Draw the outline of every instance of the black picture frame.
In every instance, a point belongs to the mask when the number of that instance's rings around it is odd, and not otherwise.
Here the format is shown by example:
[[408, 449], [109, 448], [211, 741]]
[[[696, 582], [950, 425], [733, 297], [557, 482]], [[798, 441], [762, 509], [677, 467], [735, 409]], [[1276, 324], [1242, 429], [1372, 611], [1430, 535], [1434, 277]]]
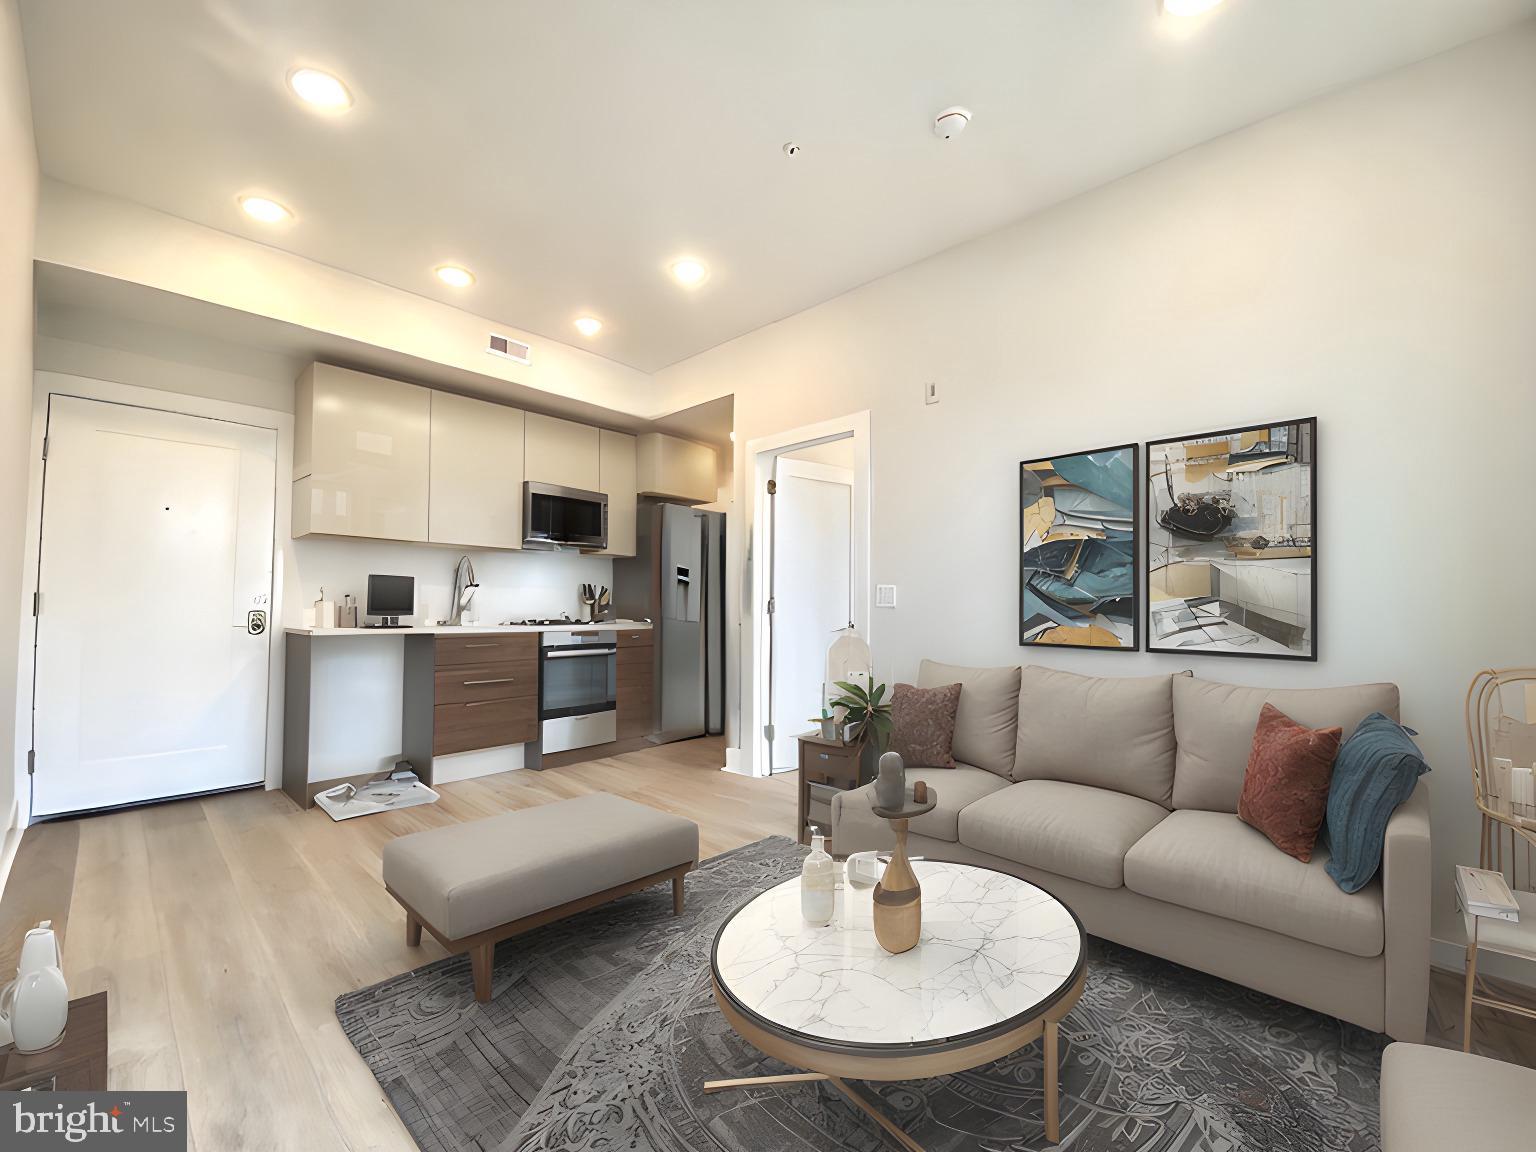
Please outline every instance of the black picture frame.
[[[1317, 417], [1268, 421], [1146, 441], [1144, 504], [1145, 512], [1146, 651], [1179, 655], [1316, 662], [1319, 657], [1319, 592], [1318, 569], [1320, 520]], [[1159, 643], [1160, 614], [1172, 611], [1153, 595], [1160, 582], [1166, 588], [1170, 581], [1163, 569], [1172, 567], [1173, 542], [1183, 544], [1187, 553], [1198, 561], [1191, 537], [1169, 528], [1159, 514], [1178, 502], [1168, 497], [1168, 486], [1178, 487], [1168, 469], [1159, 465], [1167, 459], [1167, 446], [1240, 440], [1245, 434], [1287, 428], [1287, 444], [1295, 446], [1295, 464], [1304, 466], [1307, 479], [1304, 537], [1297, 532], [1270, 542], [1256, 556], [1241, 557], [1231, 544], [1246, 533], [1218, 531], [1203, 542], [1205, 551], [1214, 555], [1217, 541], [1228, 551], [1230, 564], [1256, 562], [1271, 547], [1277, 548], [1277, 560], [1295, 561], [1303, 558], [1291, 554], [1304, 538], [1307, 551], [1307, 608], [1304, 627], [1235, 605], [1214, 594], [1179, 598], [1185, 601], [1203, 600], [1191, 610], [1218, 604], [1221, 612], [1236, 612], [1234, 616], [1212, 616], [1207, 619], [1252, 633], [1257, 639], [1243, 644], [1255, 650], [1186, 643], [1171, 645]], [[1211, 528], [1222, 513], [1206, 511], [1210, 522], [1196, 525], [1193, 518], [1201, 512], [1196, 509], [1185, 518], [1186, 530]], [[1284, 640], [1300, 628], [1307, 647], [1294, 651], [1274, 651], [1274, 647], [1292, 647]], [[1256, 445], [1241, 451], [1258, 454], [1243, 463], [1258, 464], [1264, 452]], [[1203, 631], [1204, 625], [1185, 621], [1182, 625], [1185, 635]], [[1228, 526], [1244, 518], [1233, 508]], [[1273, 451], [1273, 436], [1261, 442]], [[1248, 532], [1250, 542], [1264, 534]], [[1265, 470], [1261, 467], [1245, 474], [1258, 474]]]
[[[1018, 607], [1019, 611], [1019, 645], [1026, 648], [1056, 648], [1110, 652], [1136, 652], [1141, 648], [1143, 609], [1143, 584], [1141, 558], [1141, 505], [1143, 486], [1139, 443], [1132, 442], [1100, 448], [1055, 454], [1023, 461], [1019, 465], [1020, 494], [1017, 526], [1018, 532], [1016, 550], [1019, 561]], [[1031, 538], [1026, 525], [1026, 512], [1040, 496], [1030, 478], [1036, 476], [1041, 466], [1051, 466], [1052, 462], [1124, 453], [1130, 465], [1130, 504], [1123, 521], [1128, 525], [1131, 586], [1128, 618], [1132, 632], [1130, 644], [1063, 643], [1028, 639], [1029, 634], [1039, 634], [1041, 624], [1025, 605], [1032, 575], [1041, 570], [1039, 565], [1027, 564], [1026, 545]], [[1061, 620], [1057, 627], [1070, 626]]]

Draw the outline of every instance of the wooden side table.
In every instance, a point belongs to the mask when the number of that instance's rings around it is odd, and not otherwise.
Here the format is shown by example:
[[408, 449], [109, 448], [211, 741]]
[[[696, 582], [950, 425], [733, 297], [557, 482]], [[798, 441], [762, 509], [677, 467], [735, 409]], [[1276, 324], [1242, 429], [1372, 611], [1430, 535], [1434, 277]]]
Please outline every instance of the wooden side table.
[[800, 844], [810, 843], [809, 823], [817, 823], [830, 836], [830, 791], [848, 791], [869, 781], [861, 776], [862, 745], [823, 740], [818, 733], [806, 733], [797, 737], [799, 744], [798, 824]]
[[108, 1029], [107, 992], [98, 993], [70, 1001], [66, 1032], [55, 1048], [25, 1056], [9, 1045], [0, 1047], [0, 1091], [41, 1090], [74, 1091], [106, 1091], [108, 1087]]

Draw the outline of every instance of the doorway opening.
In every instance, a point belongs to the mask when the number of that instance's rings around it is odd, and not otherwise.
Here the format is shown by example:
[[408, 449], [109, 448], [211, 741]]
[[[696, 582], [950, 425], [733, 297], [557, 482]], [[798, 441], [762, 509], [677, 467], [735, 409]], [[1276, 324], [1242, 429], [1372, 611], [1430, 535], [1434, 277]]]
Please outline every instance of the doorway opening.
[[755, 688], [742, 696], [754, 706], [754, 718], [743, 726], [755, 738], [742, 740], [755, 776], [798, 769], [798, 736], [814, 729], [825, 700], [838, 691], [826, 681], [828, 648], [848, 631], [869, 642], [869, 452], [867, 412], [843, 419], [805, 428], [749, 446], [756, 468], [753, 526], [753, 655], [743, 666], [750, 669]]

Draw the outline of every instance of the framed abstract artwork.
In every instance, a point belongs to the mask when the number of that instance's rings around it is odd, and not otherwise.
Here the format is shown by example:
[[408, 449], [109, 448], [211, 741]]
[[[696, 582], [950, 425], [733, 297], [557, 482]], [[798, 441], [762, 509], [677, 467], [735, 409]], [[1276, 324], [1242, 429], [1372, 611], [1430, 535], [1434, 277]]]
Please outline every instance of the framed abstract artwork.
[[1139, 646], [1140, 608], [1136, 504], [1139, 487], [1138, 446], [1131, 444], [1025, 462], [1020, 464], [1020, 645], [1135, 650]]
[[1316, 477], [1316, 419], [1310, 418], [1212, 432], [1147, 443], [1147, 527], [1148, 651], [1301, 660], [1317, 660]]

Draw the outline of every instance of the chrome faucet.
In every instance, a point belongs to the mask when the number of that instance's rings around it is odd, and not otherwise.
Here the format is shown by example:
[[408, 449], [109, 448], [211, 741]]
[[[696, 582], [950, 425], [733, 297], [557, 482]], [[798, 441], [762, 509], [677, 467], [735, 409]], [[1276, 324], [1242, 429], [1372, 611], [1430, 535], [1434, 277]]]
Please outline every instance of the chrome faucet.
[[447, 624], [451, 626], [461, 625], [463, 613], [470, 605], [478, 587], [472, 562], [467, 554], [460, 558], [455, 573], [452, 597], [452, 609]]

